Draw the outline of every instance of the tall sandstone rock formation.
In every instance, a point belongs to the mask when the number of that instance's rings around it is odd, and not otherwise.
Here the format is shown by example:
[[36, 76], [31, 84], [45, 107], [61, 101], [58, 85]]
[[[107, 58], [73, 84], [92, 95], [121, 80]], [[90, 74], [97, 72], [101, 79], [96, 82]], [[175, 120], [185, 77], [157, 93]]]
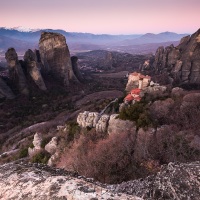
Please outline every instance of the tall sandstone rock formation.
[[57, 80], [61, 81], [62, 84], [68, 86], [70, 80], [77, 80], [72, 68], [72, 65], [69, 51], [68, 46], [67, 46], [65, 37], [59, 33], [43, 32], [40, 39], [39, 44], [39, 49], [41, 57], [41, 60], [44, 66], [43, 72], [46, 73], [50, 72]]
[[33, 51], [29, 49], [29, 50], [26, 51], [24, 56], [24, 60], [27, 72], [29, 73], [35, 83], [39, 88], [40, 89], [45, 91], [46, 90], [47, 90], [46, 86], [42, 77], [40, 71], [38, 67], [36, 56], [36, 55]]
[[9, 76], [11, 80], [13, 88], [17, 94], [18, 92], [22, 94], [27, 95], [29, 94], [29, 90], [28, 88], [27, 81], [20, 63], [18, 59], [18, 56], [14, 48], [9, 48], [11, 49], [8, 49], [5, 55], [6, 61], [7, 59], [7, 63], [9, 70]]
[[156, 72], [161, 73], [165, 72], [169, 72], [172, 77], [177, 80], [178, 80], [182, 83], [196, 84], [200, 84], [200, 28], [199, 30], [190, 36], [187, 36], [181, 39], [180, 43], [176, 48], [172, 45], [165, 48], [161, 47], [158, 48], [155, 55], [155, 60], [153, 66]]

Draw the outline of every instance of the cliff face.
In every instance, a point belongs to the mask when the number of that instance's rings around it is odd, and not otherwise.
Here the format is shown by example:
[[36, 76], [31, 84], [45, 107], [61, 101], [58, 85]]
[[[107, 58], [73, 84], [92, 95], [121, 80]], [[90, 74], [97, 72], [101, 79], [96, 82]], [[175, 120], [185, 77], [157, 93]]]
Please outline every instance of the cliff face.
[[182, 39], [177, 47], [175, 47], [172, 45], [164, 49], [163, 47], [159, 47], [156, 52], [155, 56], [155, 60], [153, 66], [156, 72], [161, 73], [165, 72], [169, 72], [172, 77], [176, 80], [178, 80], [183, 83], [199, 84], [200, 82], [200, 28], [199, 30], [190, 36], [187, 36], [183, 38]]
[[57, 79], [61, 81], [63, 85], [69, 85], [69, 81], [76, 78], [72, 69], [72, 65], [69, 51], [68, 46], [67, 46], [65, 37], [59, 33], [43, 32], [39, 41], [39, 48], [42, 62], [44, 66], [43, 72], [45, 73], [52, 72], [52, 73], [55, 77]]

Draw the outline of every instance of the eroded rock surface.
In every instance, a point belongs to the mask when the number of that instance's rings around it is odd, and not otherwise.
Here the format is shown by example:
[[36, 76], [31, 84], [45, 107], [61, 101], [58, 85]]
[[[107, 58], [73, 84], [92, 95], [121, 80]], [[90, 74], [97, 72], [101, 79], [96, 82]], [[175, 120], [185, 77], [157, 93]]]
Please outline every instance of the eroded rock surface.
[[35, 154], [35, 152], [40, 151], [42, 149], [41, 146], [42, 142], [42, 138], [40, 133], [36, 133], [34, 136], [33, 145], [35, 147], [31, 148], [29, 146], [28, 150], [29, 156], [31, 156]]
[[105, 114], [101, 116], [97, 124], [96, 125], [96, 131], [99, 132], [106, 132], [108, 127], [108, 124], [110, 116], [106, 114]]
[[134, 196], [135, 195], [130, 195], [119, 193], [112, 192], [104, 186], [88, 180], [86, 178], [80, 177], [72, 173], [66, 172], [60, 169], [50, 168], [50, 167], [38, 164], [24, 164], [11, 163], [0, 166], [0, 199], [7, 200], [15, 199], [16, 200], [48, 200], [52, 199], [61, 200], [98, 200], [102, 199], [125, 200], [138, 200], [142, 199]]
[[170, 163], [162, 167], [160, 172], [155, 175], [147, 177], [146, 179], [136, 180], [127, 182], [117, 185], [113, 186], [114, 191], [121, 192], [125, 192], [129, 194], [133, 194], [143, 198], [147, 200], [157, 199], [158, 200], [168, 199], [175, 200], [186, 200], [190, 199], [194, 200], [198, 200], [200, 195], [200, 163], [198, 160], [197, 162], [189, 163], [181, 164], [183, 163]]
[[45, 146], [45, 150], [51, 154], [52, 155], [55, 153], [58, 147], [57, 146], [57, 142], [58, 144], [57, 139], [58, 141], [57, 137], [53, 137], [49, 143]]

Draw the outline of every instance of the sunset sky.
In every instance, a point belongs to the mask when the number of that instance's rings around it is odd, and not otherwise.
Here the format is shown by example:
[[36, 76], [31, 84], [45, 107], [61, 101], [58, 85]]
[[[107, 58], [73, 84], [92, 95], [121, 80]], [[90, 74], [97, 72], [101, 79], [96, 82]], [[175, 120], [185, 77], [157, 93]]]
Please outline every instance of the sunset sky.
[[141, 34], [149, 32], [156, 33], [167, 31], [182, 33], [194, 33], [200, 26], [200, 0], [0, 0], [0, 27], [14, 27], [21, 26], [29, 28], [41, 28], [62, 29], [71, 32], [87, 32], [99, 34], [103, 33], [114, 34]]

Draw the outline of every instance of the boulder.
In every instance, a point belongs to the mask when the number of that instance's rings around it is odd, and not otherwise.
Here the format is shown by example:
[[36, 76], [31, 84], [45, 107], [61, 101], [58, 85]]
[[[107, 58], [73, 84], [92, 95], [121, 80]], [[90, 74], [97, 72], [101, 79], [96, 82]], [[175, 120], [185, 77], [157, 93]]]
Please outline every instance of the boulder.
[[96, 127], [96, 125], [98, 121], [100, 116], [99, 113], [95, 112], [90, 112], [90, 114], [89, 112], [85, 122], [86, 127], [90, 127], [91, 128]]
[[78, 126], [85, 127], [86, 127], [86, 120], [88, 116], [89, 112], [90, 111], [84, 111], [83, 113], [79, 113], [79, 114], [77, 118], [77, 123], [80, 125]]
[[57, 151], [52, 155], [51, 155], [50, 159], [48, 161], [47, 165], [50, 166], [55, 166], [56, 164], [56, 163], [60, 157], [59, 151], [58, 153]]
[[45, 91], [47, 89], [40, 72], [37, 65], [36, 57], [35, 53], [31, 50], [30, 49], [25, 52], [24, 59], [27, 71], [29, 73], [33, 80], [39, 88], [40, 89]]
[[31, 148], [29, 146], [28, 151], [29, 156], [33, 156], [36, 152], [40, 151], [42, 148], [41, 149], [42, 138], [40, 133], [36, 133], [34, 136], [33, 142], [33, 146], [35, 147]]
[[39, 42], [39, 48], [41, 59], [42, 62], [44, 67], [43, 71], [44, 73], [48, 73], [50, 72], [56, 79], [60, 81], [62, 85], [68, 86], [70, 80], [77, 80], [76, 75], [75, 77], [72, 67], [72, 65], [69, 50], [67, 45], [65, 37], [62, 34], [49, 32], [42, 32], [41, 35]]
[[55, 153], [57, 149], [57, 137], [53, 137], [49, 143], [45, 146], [45, 150], [51, 154], [51, 155], [55, 154]]
[[106, 132], [107, 131], [108, 123], [110, 116], [106, 114], [105, 114], [101, 116], [97, 124], [96, 125], [96, 131], [99, 132]]
[[115, 134], [128, 133], [132, 132], [130, 133], [135, 133], [136, 131], [136, 127], [134, 122], [127, 120], [122, 120], [118, 118], [119, 115], [118, 114], [114, 114], [110, 116], [110, 119], [108, 125], [108, 134]]
[[18, 56], [14, 48], [9, 48], [5, 54], [5, 57], [7, 61], [7, 63], [9, 70], [9, 76], [11, 80], [13, 88], [17, 94], [18, 92], [25, 95], [28, 95], [29, 93], [27, 82], [26, 78], [23, 71], [18, 59]]

